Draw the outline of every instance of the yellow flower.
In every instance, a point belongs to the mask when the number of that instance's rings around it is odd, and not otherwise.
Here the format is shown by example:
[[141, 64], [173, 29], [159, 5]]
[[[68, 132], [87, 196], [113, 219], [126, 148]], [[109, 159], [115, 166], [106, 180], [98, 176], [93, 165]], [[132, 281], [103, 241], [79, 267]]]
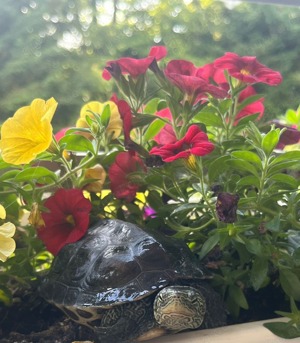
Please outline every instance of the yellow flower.
[[84, 186], [84, 189], [90, 192], [94, 192], [96, 193], [101, 191], [106, 178], [106, 171], [99, 163], [92, 168], [90, 168], [85, 171], [84, 178], [87, 179], [95, 179], [95, 181], [93, 181]]
[[6, 212], [5, 208], [1, 205], [0, 206], [0, 219], [5, 219], [6, 217]]
[[86, 116], [87, 116], [93, 119], [94, 117], [93, 113], [101, 115], [107, 103], [110, 107], [111, 114], [109, 123], [106, 130], [107, 133], [110, 134], [112, 139], [115, 139], [120, 136], [122, 129], [122, 120], [121, 120], [117, 105], [113, 101], [108, 101], [103, 103], [96, 101], [91, 101], [83, 106], [80, 112], [80, 118], [77, 120], [76, 127], [84, 128], [89, 126], [86, 121]]
[[4, 262], [5, 262], [8, 257], [13, 253], [16, 247], [15, 241], [11, 238], [15, 233], [15, 229], [16, 231], [15, 225], [9, 222], [8, 222], [0, 226], [0, 260]]
[[54, 98], [51, 98], [46, 101], [42, 99], [36, 99], [28, 106], [23, 107], [16, 111], [13, 117], [6, 120], [1, 127], [1, 133], [0, 148], [3, 160], [8, 163], [17, 165], [31, 162], [38, 154], [47, 150], [52, 142], [52, 128], [51, 121], [57, 106], [57, 103]]

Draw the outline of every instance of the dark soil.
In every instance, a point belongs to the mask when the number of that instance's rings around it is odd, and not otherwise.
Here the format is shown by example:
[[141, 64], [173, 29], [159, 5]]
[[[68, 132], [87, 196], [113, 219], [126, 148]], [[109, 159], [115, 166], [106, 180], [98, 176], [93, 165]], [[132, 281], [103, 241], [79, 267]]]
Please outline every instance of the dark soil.
[[[0, 343], [70, 343], [74, 341], [82, 341], [89, 340], [93, 341], [92, 333], [86, 328], [78, 325], [70, 320], [59, 310], [53, 306], [47, 303], [34, 292], [24, 292], [23, 290], [22, 295], [14, 297], [13, 305], [8, 307], [0, 305]], [[287, 300], [282, 292], [279, 288], [267, 287], [257, 292], [245, 292], [250, 305], [249, 310], [241, 312], [238, 320], [232, 318], [228, 318], [228, 323], [231, 324], [257, 320], [262, 320], [274, 317], [274, 311], [279, 310], [290, 311]]]
[[92, 335], [89, 330], [71, 321], [57, 308], [47, 303], [41, 298], [35, 294], [30, 293], [14, 299], [14, 304], [8, 307], [4, 306], [0, 306], [0, 343], [70, 343], [74, 341], [82, 341], [91, 339]]

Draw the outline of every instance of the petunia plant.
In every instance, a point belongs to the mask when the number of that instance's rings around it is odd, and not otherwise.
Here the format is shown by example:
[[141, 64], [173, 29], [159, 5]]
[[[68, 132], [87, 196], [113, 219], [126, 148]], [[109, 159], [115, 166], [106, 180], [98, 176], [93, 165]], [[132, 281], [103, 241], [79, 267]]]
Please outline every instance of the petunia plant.
[[[80, 239], [94, 222], [102, 218], [117, 218], [135, 223], [147, 230], [156, 230], [184, 241], [212, 274], [211, 283], [223, 297], [232, 318], [237, 318], [252, 306], [248, 298], [255, 292], [260, 293], [265, 289], [276, 289], [286, 300], [284, 304], [293, 304], [293, 314], [300, 299], [300, 209], [299, 174], [300, 164], [299, 135], [299, 111], [289, 110], [284, 117], [264, 122], [264, 96], [256, 93], [256, 84], [262, 84], [260, 88], [277, 86], [283, 81], [280, 73], [262, 64], [253, 56], [242, 56], [229, 52], [210, 63], [199, 67], [187, 60], [167, 60], [167, 48], [155, 45], [145, 58], [137, 59], [126, 57], [106, 62], [102, 76], [108, 82], [114, 82], [116, 91], [101, 102], [97, 99], [83, 105], [73, 127], [65, 128], [55, 134], [50, 123], [58, 103], [52, 98], [48, 100], [36, 99], [29, 105], [18, 110], [13, 117], [4, 122], [1, 129], [0, 189], [2, 206], [6, 209], [9, 226], [0, 226], [0, 260], [5, 261], [11, 255], [1, 266], [2, 271], [1, 282], [17, 276], [23, 281], [37, 280], [63, 246]], [[299, 318], [291, 324], [300, 337]], [[13, 225], [16, 225], [16, 250], [12, 243]], [[4, 285], [1, 292], [8, 298], [10, 290]], [[20, 260], [26, 268], [20, 271]]]

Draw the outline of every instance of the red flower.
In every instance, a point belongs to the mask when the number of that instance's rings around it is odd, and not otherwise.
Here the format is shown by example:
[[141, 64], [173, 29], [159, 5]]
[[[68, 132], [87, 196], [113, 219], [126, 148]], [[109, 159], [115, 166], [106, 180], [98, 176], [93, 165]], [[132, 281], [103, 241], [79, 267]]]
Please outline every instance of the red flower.
[[59, 189], [55, 194], [46, 200], [44, 206], [49, 211], [41, 213], [45, 224], [46, 225], [39, 228], [37, 232], [38, 237], [42, 240], [50, 252], [55, 255], [59, 252], [64, 245], [78, 241], [79, 239], [83, 237], [87, 230], [89, 225], [89, 214], [92, 208], [90, 201], [85, 198], [81, 190], [77, 189]]
[[116, 103], [118, 107], [118, 110], [120, 114], [120, 116], [123, 122], [123, 129], [125, 141], [125, 144], [131, 141], [130, 134], [130, 132], [132, 128], [132, 114], [131, 109], [128, 103], [124, 100], [118, 100]]
[[[261, 119], [263, 115], [264, 111], [264, 106], [263, 104], [264, 98], [262, 98], [244, 107], [236, 116], [235, 120], [235, 124], [237, 124], [239, 120], [249, 115], [256, 114], [254, 113], [259, 113], [259, 115], [257, 119]], [[240, 103], [249, 97], [257, 94], [253, 87], [249, 86], [246, 88], [240, 93], [238, 101]]]
[[224, 71], [215, 67], [213, 63], [209, 63], [197, 69], [197, 70], [196, 74], [208, 82], [213, 81], [220, 86], [225, 90], [228, 91], [229, 87], [228, 83], [224, 74]]
[[162, 46], [153, 46], [150, 50], [149, 54], [146, 58], [138, 59], [128, 57], [124, 57], [117, 60], [108, 61], [102, 75], [105, 80], [110, 80], [111, 76], [118, 78], [118, 73], [127, 74], [135, 78], [142, 74], [146, 73], [147, 70], [154, 61], [157, 61], [165, 57], [167, 53], [166, 47]]
[[166, 162], [170, 162], [180, 158], [184, 158], [187, 159], [190, 155], [203, 156], [212, 152], [214, 148], [214, 144], [208, 141], [208, 137], [197, 125], [193, 125], [189, 127], [189, 128], [185, 136], [180, 140], [174, 143], [170, 144], [166, 144], [162, 146], [155, 147], [151, 149], [150, 154], [158, 155], [161, 156], [162, 160]]
[[281, 74], [277, 71], [275, 71], [262, 64], [257, 60], [255, 56], [247, 56], [241, 57], [235, 53], [227, 52], [225, 55], [215, 60], [214, 65], [217, 68], [223, 69], [227, 69], [229, 74], [233, 77], [243, 82], [252, 84], [260, 82], [273, 86], [280, 84], [282, 80]]
[[[177, 139], [173, 128], [171, 124], [165, 124], [165, 125], [160, 131], [154, 138], [154, 139], [157, 143], [162, 145], [163, 144], [175, 143]], [[169, 108], [165, 108], [155, 113], [157, 114], [156, 115], [160, 117], [169, 119], [170, 121], [172, 120], [172, 116], [171, 112]]]
[[276, 123], [275, 124], [276, 127], [282, 129], [284, 128], [285, 130], [281, 135], [279, 141], [279, 142], [276, 148], [281, 150], [284, 149], [286, 145], [291, 145], [296, 144], [300, 142], [300, 131], [298, 130], [296, 125], [287, 126], [287, 125], [282, 124], [276, 120], [273, 120], [272, 123]]
[[215, 86], [208, 83], [209, 82], [197, 74], [198, 70], [193, 63], [185, 60], [171, 60], [167, 65], [165, 72], [166, 77], [176, 86], [182, 91], [187, 94], [191, 96], [195, 96], [201, 93], [208, 93], [218, 98], [222, 98], [227, 95], [225, 91]]
[[130, 174], [137, 171], [141, 170], [145, 171], [146, 170], [145, 166], [143, 162], [140, 158], [134, 151], [127, 151], [125, 152], [121, 152], [117, 155], [114, 163], [110, 167], [108, 172], [111, 183], [111, 190], [115, 197], [119, 199], [124, 199], [128, 202], [131, 202], [135, 197], [136, 193], [140, 186], [136, 184], [130, 180]]

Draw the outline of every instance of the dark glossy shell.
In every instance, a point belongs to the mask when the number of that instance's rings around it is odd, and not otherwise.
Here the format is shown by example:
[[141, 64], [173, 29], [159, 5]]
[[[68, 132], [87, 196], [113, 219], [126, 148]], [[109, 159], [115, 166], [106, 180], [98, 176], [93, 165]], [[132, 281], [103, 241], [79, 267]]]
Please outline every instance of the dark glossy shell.
[[204, 272], [195, 262], [192, 254], [185, 244], [169, 238], [157, 238], [147, 233], [135, 225], [118, 220], [102, 220], [88, 230], [87, 234], [78, 242], [66, 245], [55, 258], [49, 274], [44, 281], [41, 287], [41, 294], [47, 300], [58, 305], [73, 306], [87, 306], [108, 307], [120, 303], [138, 300], [179, 279], [201, 279], [205, 278]]

